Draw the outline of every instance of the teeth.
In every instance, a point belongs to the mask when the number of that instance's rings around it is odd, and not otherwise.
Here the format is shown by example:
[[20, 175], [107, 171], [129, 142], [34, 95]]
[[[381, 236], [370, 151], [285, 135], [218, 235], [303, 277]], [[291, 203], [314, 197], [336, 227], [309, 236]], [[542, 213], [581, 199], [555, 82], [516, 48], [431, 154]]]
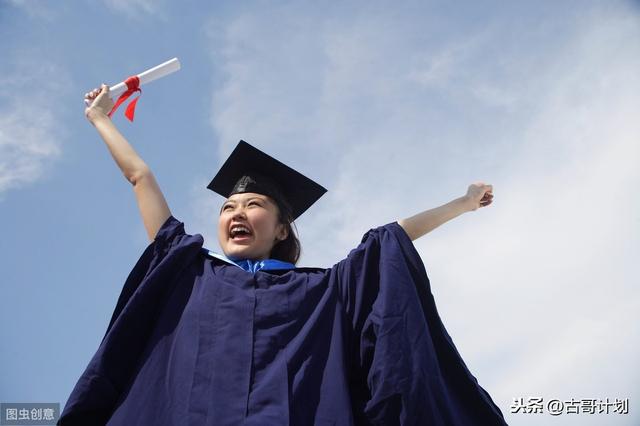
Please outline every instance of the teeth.
[[232, 238], [235, 237], [236, 233], [239, 231], [243, 231], [247, 233], [250, 233], [249, 229], [243, 226], [235, 226], [231, 229], [230, 233]]

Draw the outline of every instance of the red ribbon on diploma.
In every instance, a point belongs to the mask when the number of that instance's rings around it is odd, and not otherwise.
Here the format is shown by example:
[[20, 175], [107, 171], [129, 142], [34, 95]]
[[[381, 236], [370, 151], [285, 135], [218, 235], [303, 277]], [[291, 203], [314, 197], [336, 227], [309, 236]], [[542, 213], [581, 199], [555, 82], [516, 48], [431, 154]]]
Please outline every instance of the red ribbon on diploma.
[[118, 107], [128, 99], [131, 95], [137, 91], [140, 92], [140, 95], [131, 102], [128, 105], [125, 112], [125, 116], [133, 123], [136, 104], [141, 95], [141, 90], [139, 87], [140, 83], [138, 76], [133, 75], [125, 80], [125, 84], [127, 85], [127, 90], [119, 96], [119, 97], [111, 110], [108, 114], [109, 118], [116, 111]]

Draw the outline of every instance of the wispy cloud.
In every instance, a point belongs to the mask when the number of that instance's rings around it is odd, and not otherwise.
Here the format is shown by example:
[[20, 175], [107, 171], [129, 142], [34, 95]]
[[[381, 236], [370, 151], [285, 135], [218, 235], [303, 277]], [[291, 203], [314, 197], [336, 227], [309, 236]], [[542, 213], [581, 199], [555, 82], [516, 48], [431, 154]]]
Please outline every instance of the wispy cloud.
[[128, 17], [134, 19], [150, 16], [165, 20], [167, 19], [165, 1], [163, 0], [104, 0], [105, 4], [111, 9]]
[[[55, 64], [41, 59], [33, 52], [24, 50], [7, 58], [7, 62], [15, 64], [9, 72], [0, 78], [0, 194], [10, 189], [34, 182], [41, 178], [52, 161], [60, 155], [62, 142], [65, 132], [56, 112], [59, 107], [55, 102], [66, 91], [61, 82], [66, 81], [64, 77], [65, 71]], [[53, 75], [61, 77], [60, 79], [50, 79]]]
[[19, 8], [26, 12], [29, 17], [37, 19], [42, 19], [48, 21], [52, 21], [56, 19], [56, 9], [50, 7], [50, 5], [43, 1], [33, 0], [7, 0], [8, 4], [15, 7]]

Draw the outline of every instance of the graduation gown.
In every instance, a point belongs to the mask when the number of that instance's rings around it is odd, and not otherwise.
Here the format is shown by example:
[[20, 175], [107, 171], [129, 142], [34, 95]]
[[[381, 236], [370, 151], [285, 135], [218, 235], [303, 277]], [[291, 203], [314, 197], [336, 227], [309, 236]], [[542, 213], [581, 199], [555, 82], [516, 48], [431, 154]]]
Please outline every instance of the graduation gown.
[[69, 397], [58, 425], [301, 425], [506, 425], [500, 410], [466, 367], [439, 317], [423, 263], [408, 235], [396, 221], [368, 231], [346, 258], [329, 268], [300, 268], [249, 272], [206, 253], [201, 235], [186, 235], [183, 224], [172, 216], [163, 225], [154, 241], [148, 246], [126, 280], [102, 342]]

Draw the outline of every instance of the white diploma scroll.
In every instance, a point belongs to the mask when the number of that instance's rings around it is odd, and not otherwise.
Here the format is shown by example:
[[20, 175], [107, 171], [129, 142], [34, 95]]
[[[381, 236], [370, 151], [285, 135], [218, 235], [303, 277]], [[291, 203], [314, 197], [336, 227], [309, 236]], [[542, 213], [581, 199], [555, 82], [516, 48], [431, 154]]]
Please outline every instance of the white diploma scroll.
[[[176, 57], [170, 60], [145, 71], [137, 75], [140, 82], [140, 87], [155, 80], [168, 75], [182, 68], [179, 61]], [[109, 87], [111, 99], [116, 99], [127, 90], [127, 86], [124, 81]], [[85, 101], [88, 106], [91, 101]]]

